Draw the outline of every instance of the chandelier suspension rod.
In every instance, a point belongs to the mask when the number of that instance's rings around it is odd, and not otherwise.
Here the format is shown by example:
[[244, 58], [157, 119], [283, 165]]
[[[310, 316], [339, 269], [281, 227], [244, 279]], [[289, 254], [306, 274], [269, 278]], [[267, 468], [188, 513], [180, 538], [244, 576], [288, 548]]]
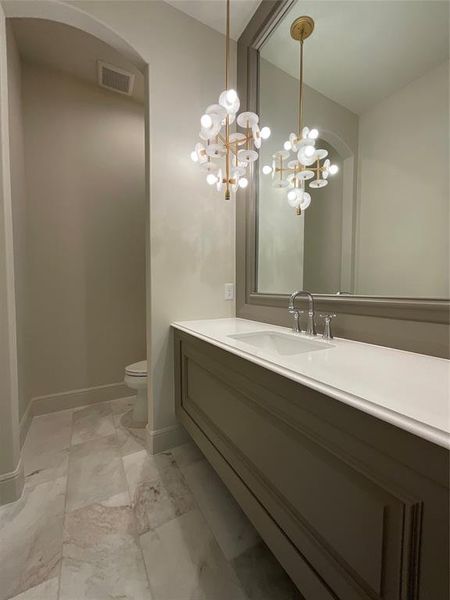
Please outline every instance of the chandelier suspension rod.
[[230, 42], [230, 0], [226, 0], [226, 38], [225, 51], [226, 55], [225, 60], [225, 90], [229, 89], [228, 88], [229, 72], [229, 64]]
[[[231, 196], [230, 189], [230, 149], [229, 145], [230, 131], [230, 121], [228, 113], [226, 117], [225, 133], [226, 145], [226, 179], [225, 200], [229, 200]], [[229, 66], [229, 57], [230, 35], [230, 0], [226, 0], [226, 43], [225, 47], [226, 51], [225, 70], [225, 90], [228, 90]]]
[[302, 36], [299, 41], [300, 45], [300, 49], [299, 72], [299, 102], [298, 123], [298, 135], [300, 139], [303, 126], [303, 45], [304, 41]]

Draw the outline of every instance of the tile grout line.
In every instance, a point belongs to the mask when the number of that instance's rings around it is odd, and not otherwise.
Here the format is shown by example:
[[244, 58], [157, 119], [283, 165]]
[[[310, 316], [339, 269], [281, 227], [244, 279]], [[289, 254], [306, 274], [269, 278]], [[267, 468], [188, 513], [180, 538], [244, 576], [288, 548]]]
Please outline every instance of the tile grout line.
[[[171, 451], [168, 450], [160, 453], [161, 454], [170, 455], [175, 465], [171, 464], [171, 466], [166, 468], [165, 470], [173, 469], [174, 467], [178, 470], [183, 481], [192, 496], [195, 507], [182, 515], [176, 515], [166, 521], [161, 525], [159, 525], [153, 529], [151, 529], [143, 535], [152, 531], [156, 534], [160, 527], [170, 522], [178, 519], [186, 514], [193, 512], [196, 510], [201, 514], [204, 520], [203, 514], [201, 511], [197, 501], [190, 487], [185, 479], [181, 469]], [[137, 539], [143, 560], [151, 595], [151, 600], [156, 600], [152, 590], [150, 578], [141, 543], [141, 535], [137, 535]], [[210, 532], [214, 540], [216, 539], [211, 529]], [[148, 456], [153, 456], [148, 454], [146, 447], [144, 450]], [[209, 525], [205, 519], [206, 526], [210, 529]], [[161, 481], [158, 477], [155, 481]], [[128, 479], [127, 484], [128, 486]]]
[[[131, 513], [132, 513], [133, 521], [136, 528], [136, 542], [139, 548], [140, 554], [142, 559], [147, 581], [150, 594], [150, 600], [154, 600], [155, 598], [151, 585], [150, 578], [141, 543], [140, 536], [138, 532], [137, 525], [135, 522], [135, 518], [133, 506], [133, 500], [131, 492], [131, 488], [126, 475], [126, 471], [124, 461], [124, 456], [120, 453], [121, 464], [127, 487]], [[113, 422], [115, 430], [115, 434], [118, 442], [118, 427], [113, 417]], [[121, 419], [118, 419], [119, 424]], [[147, 452], [146, 448], [143, 449]]]
[[[183, 468], [178, 463], [171, 451], [169, 450], [160, 454], [170, 454], [175, 464], [172, 464], [170, 468], [176, 468], [178, 471], [185, 485], [192, 497], [194, 504], [194, 508], [183, 514], [188, 514], [191, 512], [196, 511], [199, 513], [210, 536], [216, 545], [218, 551], [223, 558], [224, 562], [229, 566], [236, 578], [236, 584], [241, 592], [243, 599], [250, 600], [236, 572], [236, 570], [231, 560], [228, 560], [225, 555], [215, 533], [212, 528], [205, 512], [198, 500], [192, 488], [188, 482], [184, 472], [184, 468], [189, 467], [190, 463]], [[180, 518], [185, 515], [177, 515], [166, 521], [163, 525]], [[144, 562], [150, 586], [150, 578], [148, 574], [147, 567], [144, 558]], [[161, 525], [152, 530], [156, 533]], [[207, 459], [204, 457], [199, 460], [207, 462]], [[143, 554], [142, 547], [140, 544], [142, 554]], [[140, 535], [139, 537], [139, 545], [140, 543]]]
[[61, 556], [59, 572], [58, 579], [58, 588], [57, 593], [56, 600], [60, 599], [61, 588], [62, 570], [64, 554], [64, 540], [66, 519], [67, 509], [67, 503], [68, 489], [70, 466], [70, 461], [72, 446], [73, 427], [74, 425], [73, 418], [74, 410], [72, 410], [71, 416], [70, 439], [68, 450], [68, 452], [66, 482], [64, 505], [63, 523], [61, 545]]
[[[249, 600], [247, 593], [242, 584], [237, 574], [233, 561], [227, 558], [215, 532], [210, 524], [210, 521], [205, 511], [202, 507], [188, 482], [184, 472], [185, 469], [195, 463], [205, 461], [208, 465], [209, 463], [205, 456], [198, 461], [195, 461], [186, 465], [184, 468], [178, 467], [184, 480], [194, 499], [196, 506], [204, 521], [206, 526], [217, 546], [219, 551], [230, 568], [236, 577], [236, 582], [244, 597]], [[216, 475], [220, 480], [220, 477], [211, 465], [210, 465]]]
[[[69, 452], [67, 468], [66, 487], [65, 494], [64, 509], [63, 530], [61, 544], [61, 561], [58, 579], [58, 585], [57, 600], [60, 600], [61, 590], [62, 568], [63, 558], [65, 525], [68, 512], [73, 512], [67, 510], [69, 474], [70, 460], [73, 448], [93, 440], [88, 440], [74, 444], [72, 442], [74, 427], [74, 418], [73, 420], [74, 413], [83, 408], [90, 408], [91, 404], [85, 407], [78, 407], [75, 409], [71, 409], [71, 420], [70, 443], [68, 448]], [[117, 434], [117, 428], [114, 421], [111, 401], [106, 401], [97, 404], [109, 405], [111, 412], [111, 418], [114, 431], [114, 435], [117, 443], [117, 447], [119, 448], [119, 442]], [[118, 449], [121, 461], [121, 465], [124, 477], [127, 484], [128, 497], [130, 501], [130, 494], [122, 457]], [[99, 436], [92, 439], [100, 439], [103, 437], [110, 437], [108, 436]]]
[[[171, 469], [175, 468], [179, 473], [182, 480], [192, 496], [195, 506], [190, 512], [197, 510], [201, 515], [213, 539], [218, 543], [213, 531], [212, 530], [196, 499], [194, 494], [185, 477], [181, 467], [170, 450], [168, 450], [160, 453], [163, 454], [170, 455], [173, 463], [166, 469]], [[151, 584], [151, 580], [143, 552], [141, 541], [141, 535], [137, 534], [137, 541], [143, 561], [151, 596], [151, 600], [155, 599]], [[124, 472], [128, 490], [131, 510], [133, 510], [133, 499], [131, 494], [131, 490], [126, 473], [124, 461], [125, 456], [121, 455], [122, 466]], [[151, 458], [145, 446], [143, 449], [138, 451], [134, 454], [144, 451], [147, 457]], [[166, 523], [177, 519], [181, 515], [175, 516], [164, 523]], [[158, 526], [152, 531], [157, 532]], [[117, 432], [118, 427], [114, 423]], [[155, 481], [159, 480], [158, 477]], [[219, 549], [221, 551], [220, 546]]]

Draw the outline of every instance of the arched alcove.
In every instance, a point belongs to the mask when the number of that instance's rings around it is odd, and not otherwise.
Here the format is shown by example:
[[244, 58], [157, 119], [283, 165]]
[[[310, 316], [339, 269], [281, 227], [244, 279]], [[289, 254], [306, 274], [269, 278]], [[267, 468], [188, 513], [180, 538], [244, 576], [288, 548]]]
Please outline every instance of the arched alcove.
[[[1, 184], [0, 195], [2, 202], [2, 229], [0, 237], [4, 259], [5, 278], [0, 283], [5, 285], [7, 304], [5, 315], [7, 323], [5, 351], [9, 360], [7, 381], [9, 404], [0, 411], [0, 417], [8, 429], [8, 438], [5, 437], [4, 460], [0, 462], [0, 503], [13, 500], [20, 496], [22, 489], [23, 468], [20, 458], [20, 439], [22, 435], [18, 406], [18, 373], [17, 338], [15, 305], [14, 258], [12, 238], [13, 225], [12, 221], [8, 113], [8, 95], [6, 49], [6, 36], [0, 35], [1, 42], [0, 51], [0, 97], [2, 109], [0, 116], [0, 164]], [[148, 70], [148, 63], [140, 53], [122, 36], [98, 19], [75, 6], [60, 2], [48, 0], [15, 2], [7, 0], [1, 3], [0, 12], [2, 33], [5, 25], [4, 18], [14, 18], [42, 19], [67, 25], [80, 30], [97, 38], [113, 48], [143, 73], [145, 80], [145, 171], [146, 235], [148, 240], [150, 230], [149, 225], [150, 190], [149, 179], [149, 147], [150, 125], [148, 94], [149, 79]], [[147, 244], [146, 257], [146, 277], [150, 278], [150, 267], [149, 244]], [[147, 322], [150, 322], [150, 299], [147, 291], [146, 308]], [[149, 392], [149, 422], [151, 427], [153, 412], [150, 405], [151, 394]], [[150, 352], [150, 335], [147, 327], [147, 360]]]

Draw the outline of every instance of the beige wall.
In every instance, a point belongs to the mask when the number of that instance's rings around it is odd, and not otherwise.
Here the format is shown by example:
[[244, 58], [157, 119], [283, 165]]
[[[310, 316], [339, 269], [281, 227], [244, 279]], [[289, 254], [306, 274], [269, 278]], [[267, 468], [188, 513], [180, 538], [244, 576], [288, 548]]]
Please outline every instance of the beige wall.
[[18, 385], [14, 271], [10, 162], [9, 131], [8, 72], [7, 63], [12, 51], [7, 49], [6, 23], [1, 5], [0, 7], [0, 504], [10, 501], [15, 498], [20, 490], [16, 483], [15, 473], [19, 471], [19, 450]]
[[448, 102], [449, 62], [434, 69], [378, 104], [372, 110], [360, 116], [359, 157], [359, 191], [357, 273], [356, 293], [399, 296], [449, 297], [449, 106]]
[[26, 303], [28, 295], [27, 282], [27, 264], [26, 260], [27, 252], [26, 229], [26, 182], [24, 156], [23, 114], [22, 103], [22, 72], [20, 58], [11, 24], [7, 22], [8, 75], [9, 109], [9, 128], [12, 206], [13, 222], [14, 257], [17, 343], [18, 367], [19, 415], [20, 419], [24, 414], [29, 401], [29, 391], [27, 346], [25, 341], [26, 331]]
[[151, 319], [150, 326], [151, 392], [150, 429], [154, 431], [174, 427], [173, 350], [169, 324], [174, 320], [231, 316], [235, 314], [234, 302], [225, 301], [223, 283], [234, 281], [234, 201], [225, 202], [223, 196], [205, 184], [204, 176], [188, 157], [198, 138], [199, 119], [206, 106], [215, 101], [223, 88], [224, 66], [224, 37], [162, 1], [140, 2], [85, 2], [72, 3], [109, 26], [131, 44], [150, 65], [150, 160], [151, 168], [150, 191], [150, 228], [151, 236], [150, 289]]
[[27, 230], [29, 263], [28, 342], [30, 350], [30, 389], [33, 397], [123, 381], [125, 365], [145, 358], [145, 212], [144, 173], [144, 107], [127, 98], [45, 67], [23, 64], [23, 87], [25, 134], [25, 154], [28, 190]]

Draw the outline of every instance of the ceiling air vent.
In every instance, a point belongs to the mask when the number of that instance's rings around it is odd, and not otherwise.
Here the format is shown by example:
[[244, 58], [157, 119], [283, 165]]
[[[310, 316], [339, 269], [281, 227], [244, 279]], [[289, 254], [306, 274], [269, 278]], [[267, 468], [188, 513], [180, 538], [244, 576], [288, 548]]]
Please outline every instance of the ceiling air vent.
[[120, 68], [110, 64], [98, 61], [98, 82], [100, 86], [114, 91], [123, 94], [130, 96], [133, 92], [135, 75]]

